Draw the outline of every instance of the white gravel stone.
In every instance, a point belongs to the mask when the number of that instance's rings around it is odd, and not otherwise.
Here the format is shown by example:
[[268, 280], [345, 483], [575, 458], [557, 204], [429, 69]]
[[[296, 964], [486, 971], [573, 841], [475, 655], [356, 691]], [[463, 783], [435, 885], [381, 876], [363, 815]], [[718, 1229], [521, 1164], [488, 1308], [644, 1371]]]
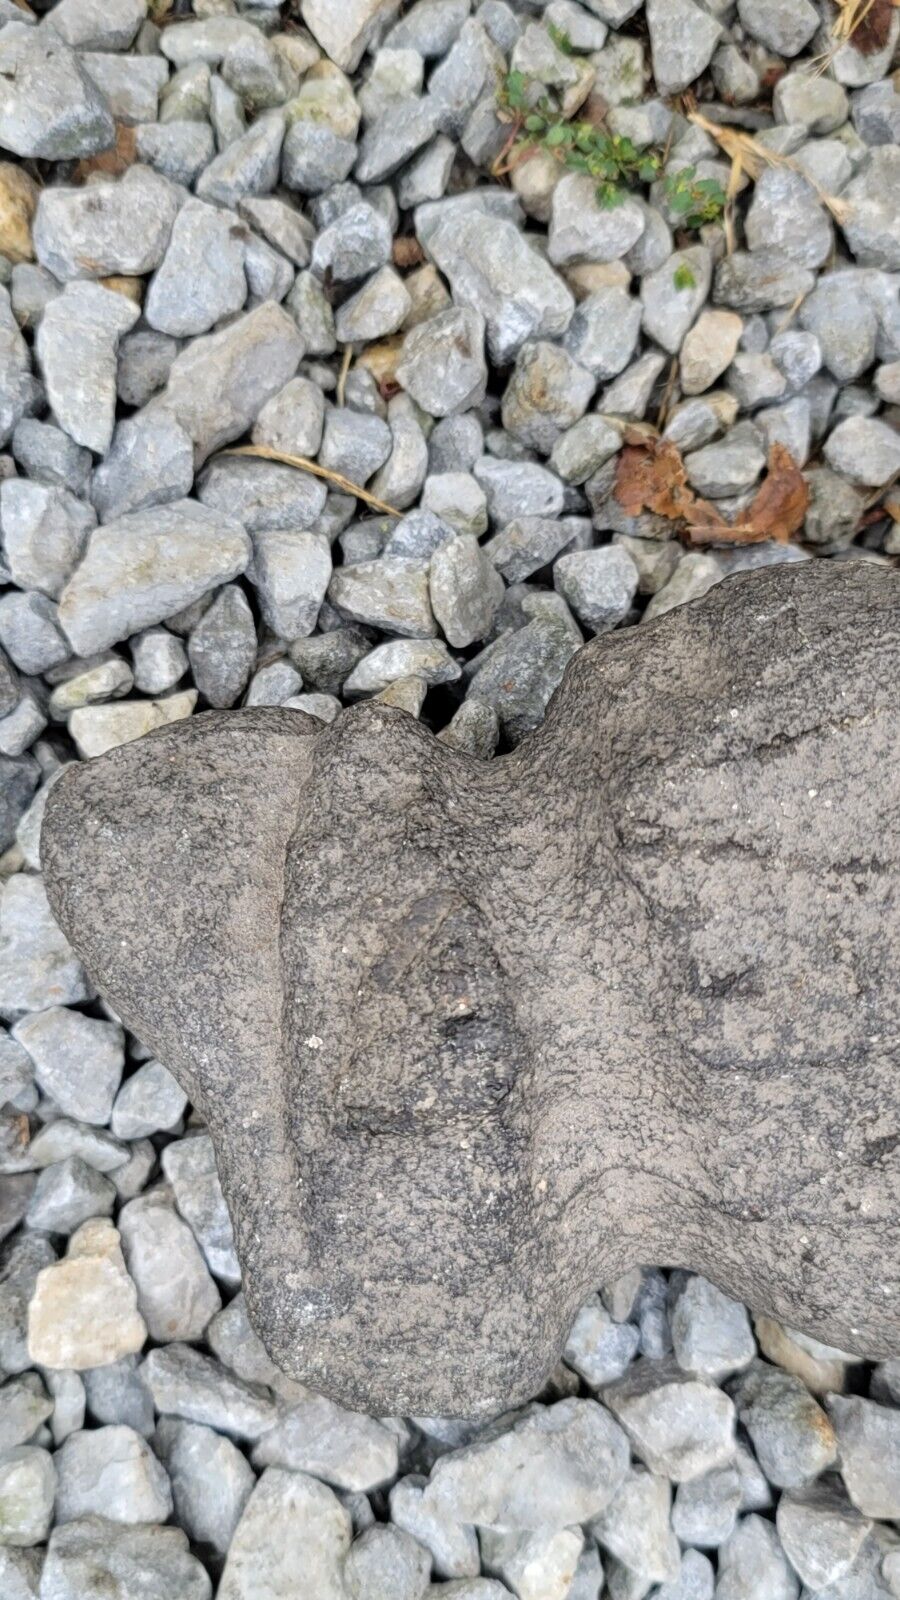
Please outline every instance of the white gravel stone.
[[73, 52], [52, 29], [35, 29], [7, 19], [0, 40], [0, 145], [23, 157], [63, 160], [86, 156], [105, 149], [114, 143], [115, 125], [107, 102]]
[[86, 1516], [52, 1531], [41, 1583], [42, 1600], [136, 1600], [175, 1600], [211, 1600], [212, 1584], [202, 1564], [189, 1553], [187, 1538], [181, 1529], [154, 1525], [120, 1526], [101, 1516]]
[[40, 1272], [28, 1312], [28, 1346], [30, 1359], [48, 1367], [81, 1370], [108, 1364], [142, 1348], [148, 1330], [138, 1310], [135, 1285], [126, 1270], [120, 1246], [120, 1234], [107, 1219], [99, 1218], [84, 1223], [71, 1238], [66, 1258]]
[[479, 1439], [441, 1457], [434, 1466], [423, 1500], [424, 1508], [481, 1526], [513, 1530], [554, 1530], [593, 1517], [609, 1502], [626, 1473], [628, 1454], [625, 1434], [596, 1401], [570, 1398], [547, 1407], [537, 1406], [493, 1439]]
[[212, 1141], [207, 1134], [199, 1134], [169, 1143], [162, 1153], [161, 1162], [164, 1174], [172, 1187], [178, 1210], [188, 1223], [214, 1275], [230, 1285], [240, 1285], [240, 1271], [235, 1251], [231, 1224], [218, 1175]]
[[411, 1536], [392, 1526], [376, 1524], [366, 1530], [355, 1540], [347, 1557], [343, 1576], [348, 1600], [420, 1600], [428, 1586], [431, 1565], [429, 1554]]
[[67, 725], [79, 755], [85, 758], [94, 757], [154, 730], [190, 715], [196, 703], [197, 691], [190, 689], [156, 700], [123, 701], [113, 704], [82, 707], [72, 712]]
[[263, 1473], [247, 1503], [232, 1542], [216, 1600], [260, 1600], [260, 1594], [288, 1595], [301, 1571], [307, 1591], [318, 1600], [347, 1600], [341, 1572], [352, 1538], [350, 1517], [330, 1488], [303, 1474], [270, 1467]]
[[10, 1017], [23, 1012], [40, 1011], [56, 1005], [75, 1005], [93, 997], [93, 990], [83, 969], [52, 916], [40, 877], [16, 874], [7, 880], [0, 895], [0, 1013]]
[[793, 1567], [806, 1585], [815, 1590], [827, 1588], [850, 1574], [862, 1545], [871, 1529], [871, 1523], [856, 1511], [838, 1485], [822, 1482], [805, 1491], [786, 1491], [779, 1500], [776, 1516], [776, 1526], [781, 1543]]
[[893, 478], [900, 469], [900, 432], [878, 417], [852, 416], [840, 422], [830, 435], [824, 449], [825, 459], [831, 467], [853, 483], [863, 486], [881, 486]]
[[29, 1202], [26, 1217], [28, 1226], [56, 1234], [69, 1235], [84, 1222], [92, 1218], [111, 1215], [116, 1199], [116, 1188], [110, 1181], [76, 1155], [45, 1168], [39, 1175]]
[[178, 1521], [195, 1544], [209, 1547], [221, 1557], [226, 1554], [245, 1506], [256, 1483], [255, 1474], [243, 1454], [229, 1439], [199, 1424], [162, 1417], [152, 1441], [168, 1473]]
[[187, 1096], [169, 1071], [159, 1061], [151, 1060], [142, 1064], [121, 1086], [112, 1109], [110, 1123], [113, 1133], [120, 1139], [138, 1139], [160, 1131], [170, 1131], [179, 1123], [187, 1104]]
[[97, 522], [93, 509], [64, 488], [11, 477], [0, 486], [0, 516], [3, 528], [5, 557], [14, 582], [25, 588], [33, 588], [54, 599], [58, 598], [84, 550], [88, 535]]
[[597, 1389], [621, 1377], [636, 1354], [640, 1331], [628, 1321], [614, 1321], [598, 1296], [594, 1296], [582, 1306], [574, 1322], [563, 1352], [564, 1359], [592, 1388]]
[[388, 1482], [396, 1476], [398, 1460], [396, 1435], [376, 1420], [347, 1410], [322, 1396], [313, 1396], [283, 1414], [273, 1428], [266, 1432], [253, 1452], [254, 1465], [258, 1467], [276, 1466], [309, 1473], [328, 1482], [337, 1488], [354, 1491], [370, 1491]]
[[207, 332], [220, 319], [243, 308], [247, 293], [244, 260], [243, 230], [227, 212], [198, 199], [188, 200], [177, 215], [164, 257], [149, 286], [144, 305], [144, 316], [151, 327], [177, 337]]
[[427, 239], [427, 249], [450, 283], [455, 301], [479, 311], [485, 319], [490, 356], [499, 366], [508, 363], [527, 338], [558, 337], [565, 332], [574, 312], [574, 300], [567, 286], [548, 263], [529, 247], [513, 223], [494, 217], [487, 226], [477, 213], [464, 213], [440, 222]]
[[264, 619], [279, 637], [289, 640], [312, 634], [332, 576], [332, 561], [327, 539], [317, 533], [291, 529], [270, 529], [254, 534], [253, 575]]
[[723, 1543], [734, 1531], [738, 1511], [743, 1508], [742, 1481], [736, 1465], [728, 1464], [678, 1486], [672, 1513], [672, 1530], [684, 1544], [713, 1549]]
[[722, 26], [711, 15], [692, 0], [647, 0], [647, 18], [650, 34], [654, 75], [660, 95], [671, 95], [682, 91], [694, 82], [706, 68], [722, 35]]
[[680, 1556], [678, 1542], [669, 1524], [671, 1486], [666, 1480], [637, 1466], [630, 1471], [610, 1502], [590, 1523], [590, 1529], [605, 1553], [643, 1586], [672, 1580], [678, 1575]]
[[173, 361], [165, 387], [151, 403], [169, 411], [192, 438], [198, 463], [248, 430], [262, 406], [294, 376], [305, 345], [291, 316], [281, 307], [269, 301], [235, 320], [223, 329], [190, 342]]
[[59, 619], [76, 652], [86, 656], [169, 617], [244, 570], [251, 555], [250, 541], [239, 522], [187, 499], [161, 507], [130, 513], [93, 531], [84, 556], [60, 598]]
[[0, 1454], [28, 1442], [53, 1412], [53, 1402], [47, 1394], [39, 1374], [35, 1373], [25, 1373], [11, 1378], [0, 1389]]
[[782, 1488], [800, 1488], [808, 1484], [837, 1459], [837, 1442], [834, 1430], [825, 1413], [797, 1378], [755, 1360], [736, 1384], [734, 1395], [738, 1416], [749, 1434], [757, 1459], [770, 1482]]
[[389, 1502], [392, 1522], [419, 1541], [431, 1553], [433, 1570], [436, 1577], [447, 1579], [477, 1577], [480, 1569], [479, 1544], [474, 1528], [442, 1513], [440, 1509], [428, 1507], [423, 1500], [427, 1480], [421, 1476], [411, 1475], [398, 1480], [391, 1489]]
[[571, 1595], [574, 1575], [583, 1545], [581, 1530], [564, 1529], [548, 1532], [514, 1533], [485, 1528], [481, 1534], [482, 1559], [487, 1570], [501, 1578], [521, 1600], [565, 1600]]
[[645, 213], [635, 200], [629, 197], [614, 206], [604, 207], [596, 200], [596, 183], [587, 174], [567, 173], [553, 190], [549, 238], [549, 259], [556, 267], [583, 260], [605, 262], [621, 259], [635, 244], [645, 229]]
[[189, 1226], [177, 1215], [166, 1190], [155, 1190], [130, 1201], [121, 1211], [119, 1219], [123, 1250], [130, 1274], [137, 1289], [139, 1308], [152, 1338], [160, 1342], [200, 1338], [213, 1314], [221, 1307], [221, 1298]]
[[99, 1515], [118, 1523], [164, 1522], [173, 1510], [172, 1494], [167, 1473], [143, 1438], [130, 1427], [119, 1425], [77, 1432], [70, 1435], [54, 1458], [58, 1476], [55, 1512], [57, 1523], [64, 1523], [89, 1515]]
[[119, 1170], [128, 1164], [131, 1153], [128, 1146], [121, 1143], [104, 1130], [58, 1116], [42, 1128], [32, 1140], [29, 1153], [31, 1164], [34, 1168], [41, 1169], [74, 1156], [80, 1158], [97, 1171], [109, 1173]]
[[53, 1457], [44, 1449], [29, 1445], [21, 1445], [0, 1454], [0, 1543], [16, 1547], [29, 1547], [42, 1543], [47, 1537], [53, 1511], [56, 1486], [56, 1473]]
[[59, 279], [102, 278], [112, 275], [139, 276], [152, 270], [162, 260], [179, 207], [179, 192], [165, 179], [145, 166], [130, 166], [122, 178], [79, 188], [49, 186], [43, 190], [32, 227], [37, 260]]
[[900, 1411], [874, 1403], [859, 1396], [830, 1395], [827, 1402], [840, 1456], [841, 1471], [851, 1501], [865, 1516], [894, 1519], [900, 1517]]
[[554, 583], [557, 590], [566, 600], [581, 623], [593, 633], [607, 632], [618, 625], [627, 614], [637, 591], [639, 574], [635, 565], [623, 546], [612, 544], [597, 549], [578, 551], [560, 557], [554, 568]]
[[200, 1423], [240, 1440], [255, 1441], [269, 1431], [278, 1419], [278, 1411], [268, 1391], [259, 1384], [251, 1384], [236, 1378], [215, 1360], [186, 1344], [177, 1343], [151, 1350], [141, 1369], [141, 1376], [151, 1393], [157, 1410], [166, 1415]]
[[450, 645], [460, 649], [488, 635], [504, 593], [504, 584], [485, 551], [472, 534], [461, 534], [439, 546], [430, 560], [429, 589], [432, 608], [439, 625]]
[[141, 1377], [136, 1355], [130, 1354], [106, 1365], [84, 1371], [83, 1380], [88, 1408], [92, 1419], [97, 1423], [126, 1425], [145, 1438], [150, 1438], [154, 1431], [154, 1408], [151, 1395]]
[[14, 1028], [13, 1035], [27, 1050], [32, 1059], [37, 1080], [65, 1114], [89, 1123], [108, 1124], [124, 1066], [124, 1035], [120, 1025], [88, 1017], [64, 1007], [52, 1007], [44, 1011], [24, 1018]]
[[729, 1373], [746, 1367], [757, 1352], [746, 1308], [699, 1275], [683, 1275], [676, 1278], [670, 1311], [670, 1322], [675, 1359], [684, 1371], [718, 1381]]
[[632, 1367], [620, 1380], [604, 1389], [602, 1398], [625, 1429], [638, 1456], [651, 1470], [680, 1484], [728, 1462], [734, 1454], [735, 1407], [729, 1397], [711, 1383], [685, 1375], [672, 1359], [650, 1360], [645, 1358]]
[[716, 1600], [798, 1600], [799, 1584], [784, 1554], [776, 1531], [772, 1524], [754, 1513], [741, 1519], [735, 1531], [719, 1549]]

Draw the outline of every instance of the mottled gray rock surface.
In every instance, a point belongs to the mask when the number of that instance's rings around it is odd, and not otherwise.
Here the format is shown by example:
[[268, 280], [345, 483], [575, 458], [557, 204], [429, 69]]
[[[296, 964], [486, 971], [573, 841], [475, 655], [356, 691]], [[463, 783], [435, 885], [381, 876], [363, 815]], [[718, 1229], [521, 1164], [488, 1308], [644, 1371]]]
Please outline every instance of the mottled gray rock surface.
[[[540, 1035], [543, 1004], [556, 1005], [557, 984], [576, 1036], [592, 1051], [592, 1003], [583, 1014], [575, 980], [558, 938], [551, 954], [535, 940], [525, 956], [512, 929], [542, 926], [535, 910], [508, 922], [524, 886], [503, 877], [502, 852], [485, 875], [478, 850], [470, 844], [469, 887], [459, 899], [432, 881], [433, 869], [424, 855], [405, 863], [403, 902], [398, 905], [391, 829], [372, 842], [364, 871], [371, 886], [393, 877], [390, 935], [374, 965], [362, 956], [342, 882], [319, 870], [295, 830], [289, 853], [289, 891], [282, 916], [282, 967], [271, 956], [258, 959], [253, 982], [230, 980], [236, 1006], [240, 992], [259, 1018], [279, 1000], [286, 984], [300, 1006], [287, 1046], [304, 1073], [310, 1128], [330, 1102], [329, 1080], [318, 1076], [329, 1060], [345, 1060], [349, 1072], [365, 1036], [366, 1076], [342, 1090], [344, 1137], [323, 1166], [276, 1140], [266, 1183], [267, 1229], [255, 1228], [253, 1193], [244, 1187], [244, 1137], [221, 1124], [218, 1099], [243, 1048], [258, 1056], [258, 1029], [251, 1040], [223, 1012], [219, 977], [250, 937], [266, 950], [279, 929], [268, 902], [281, 871], [298, 795], [304, 794], [305, 816], [316, 814], [318, 785], [328, 792], [328, 833], [360, 827], [350, 796], [383, 759], [397, 784], [412, 784], [409, 805], [420, 805], [415, 773], [433, 769], [436, 782], [451, 783], [453, 760], [395, 714], [373, 709], [309, 740], [305, 728], [271, 711], [247, 717], [245, 806], [259, 806], [269, 844], [248, 876], [239, 856], [223, 854], [230, 814], [224, 809], [215, 833], [215, 861], [203, 843], [208, 823], [191, 839], [190, 881], [203, 884], [216, 918], [202, 935], [222, 952], [209, 974], [220, 1022], [205, 1049], [227, 1048], [222, 1064], [200, 1068], [191, 1039], [206, 1008], [197, 1009], [196, 979], [183, 1003], [170, 985], [178, 965], [168, 969], [155, 954], [144, 963], [136, 958], [128, 882], [140, 895], [151, 941], [153, 921], [174, 897], [192, 907], [185, 938], [195, 940], [203, 915], [179, 865], [177, 889], [160, 874], [158, 848], [170, 805], [174, 826], [191, 829], [194, 786], [210, 761], [218, 781], [242, 782], [225, 725], [213, 717], [113, 755], [89, 770], [72, 768], [52, 790], [45, 824], [46, 867], [57, 913], [121, 1013], [183, 1077], [209, 1119], [227, 1195], [231, 1198], [250, 1306], [278, 1359], [332, 1393], [384, 1409], [475, 1410], [530, 1392], [561, 1344], [586, 1282], [613, 1275], [628, 1263], [623, 1240], [628, 1236], [627, 1208], [614, 1227], [607, 1209], [618, 1204], [612, 1192], [573, 1229], [582, 1201], [573, 1200], [551, 1229], [535, 1223], [523, 1232], [515, 1208], [505, 1217], [493, 1210], [495, 1186], [524, 1182], [521, 1088], [505, 1095], [503, 1116], [484, 1123], [480, 1107], [497, 1092], [475, 1067], [478, 1054], [446, 1056], [440, 1032], [428, 1076], [480, 1152], [479, 1166], [460, 1174], [455, 1133], [447, 1139], [445, 1118], [420, 1120], [430, 1182], [439, 1168], [443, 1173], [439, 1222], [426, 1231], [408, 1188], [402, 1202], [390, 1177], [405, 1119], [403, 1095], [417, 1096], [409, 1049], [429, 1038], [417, 1019], [440, 992], [445, 939], [490, 928], [489, 952], [474, 961], [466, 988], [481, 995], [472, 1046], [492, 1017], [494, 1075], [503, 1060], [514, 1077], [530, 1039]], [[727, 1052], [751, 1108], [780, 1068], [788, 1041], [777, 1036], [763, 1046], [755, 1019], [759, 1003], [768, 1014], [787, 990], [793, 963], [803, 964], [808, 1009], [790, 1007], [792, 1039], [815, 1027], [821, 1054], [823, 1008], [835, 1050], [820, 1108], [807, 1101], [804, 1116], [832, 1115], [831, 1104], [859, 1091], [843, 1065], [855, 1025], [830, 981], [815, 982], [801, 945], [784, 943], [773, 917], [788, 890], [784, 854], [788, 816], [797, 832], [794, 849], [810, 850], [800, 797], [826, 781], [845, 785], [833, 834], [816, 837], [815, 852], [826, 851], [820, 869], [836, 873], [852, 845], [838, 818], [849, 818], [855, 784], [871, 759], [865, 729], [874, 715], [889, 741], [893, 737], [892, 714], [879, 683], [862, 668], [866, 649], [895, 650], [893, 578], [870, 567], [831, 568], [805, 565], [760, 571], [713, 591], [704, 603], [659, 624], [644, 644], [643, 681], [651, 683], [655, 651], [664, 662], [677, 741], [657, 725], [635, 747], [636, 775], [627, 781], [642, 818], [651, 818], [665, 791], [665, 776], [684, 769], [687, 701], [693, 684], [703, 685], [688, 726], [705, 739], [716, 714], [724, 718], [719, 761], [726, 774], [742, 772], [758, 797], [751, 811], [756, 866], [741, 857], [740, 881], [752, 870], [756, 887], [756, 910], [735, 893], [727, 850], [699, 880], [672, 839], [672, 802], [666, 801], [669, 834], [639, 857], [633, 853], [649, 823], [625, 827], [609, 860], [612, 883], [627, 860], [630, 888], [607, 936], [622, 954], [635, 937], [667, 964], [698, 960], [700, 929], [713, 915], [736, 918], [733, 938], [717, 940], [726, 960], [733, 942], [750, 938], [772, 953], [755, 959], [755, 992], [737, 1009], [730, 1003]], [[761, 1232], [754, 1254], [738, 1247], [730, 1222], [684, 1197], [692, 1179], [696, 1135], [683, 1129], [675, 1105], [667, 1112], [672, 1128], [654, 1177], [646, 1178], [644, 1242], [627, 1250], [671, 1257], [701, 1252], [709, 1273], [742, 1297], [843, 1345], [888, 1353], [893, 1342], [893, 1313], [871, 1291], [873, 1281], [889, 1283], [893, 1193], [888, 1176], [867, 1165], [848, 1135], [844, 1171], [871, 1196], [875, 1217], [853, 1249], [832, 1262], [827, 1280], [801, 1290], [794, 1271], [784, 1268], [811, 1236], [827, 1226], [827, 1211], [809, 1219], [802, 1235], [790, 1231], [790, 1194], [797, 1182], [811, 1181], [816, 1159], [795, 1152], [788, 1168], [764, 1154], [790, 1135], [773, 1112], [744, 1180], [745, 1205], [764, 1189], [782, 1217], [770, 1248]], [[617, 672], [629, 670], [626, 644], [596, 646], [573, 667], [546, 732], [517, 758], [488, 770], [475, 788], [469, 777], [467, 808], [508, 817], [508, 794], [534, 783], [562, 784], [571, 801], [586, 780], [562, 758], [566, 729], [578, 709], [608, 685], [601, 704], [611, 725]], [[348, 1206], [342, 1162], [352, 1159], [360, 1200], [338, 1270], [347, 1312], [332, 1302], [325, 1345], [303, 1327], [304, 1307], [317, 1302], [317, 1272], [306, 1266], [305, 1281], [289, 1298], [282, 1291], [281, 1252], [295, 1253], [297, 1230], [335, 1250], [330, 1205]], [[539, 1137], [548, 1199], [538, 1204], [559, 1205], [578, 1171], [592, 1171], [608, 1138], [627, 1167], [626, 1134], [606, 1113], [582, 1150], [553, 1133], [566, 1102], [548, 1102]], [[510, 1280], [501, 1303], [509, 1309], [508, 1334], [497, 1328], [489, 1345], [472, 1338], [469, 1317], [480, 1317], [479, 1269], [497, 1278], [498, 1252], [515, 1238], [545, 1291], [523, 1298]], [[709, 1051], [720, 1060], [724, 1009], [715, 984], [675, 995], [653, 1029], [677, 1025], [684, 1006], [702, 1006], [691, 1026], [697, 1070]], [[741, 838], [740, 811], [721, 819], [718, 784], [695, 778], [680, 826], [682, 842], [695, 837], [700, 824], [713, 841], [720, 827]], [[796, 648], [810, 651], [807, 701], [797, 706], [756, 685], [756, 660], [791, 662]], [[659, 1423], [631, 1422], [651, 1463], [664, 1458], [675, 1475], [692, 1476], [716, 1463], [702, 1451], [657, 1435]], [[396, 1370], [396, 1314], [415, 1303], [420, 1347], [441, 1352], [441, 1363], [417, 1377]], [[393, 971], [410, 936], [418, 949], [417, 975], [404, 980], [404, 1014], [385, 1029], [378, 997], [382, 961]], [[624, 1012], [616, 1036], [616, 1070], [632, 1082], [650, 1072], [657, 1047], [626, 1027]], [[685, 875], [693, 884], [699, 922], [680, 911], [666, 940], [649, 933], [648, 906], [670, 906]], [[364, 1259], [371, 1263], [384, 1241], [403, 1235], [402, 1255], [390, 1251], [363, 1310], [353, 1292], [356, 1253], [365, 1239]], [[867, 904], [851, 889], [844, 890], [830, 915], [838, 916], [852, 948], [866, 937]], [[465, 1296], [461, 1279], [448, 1293], [418, 1274], [437, 1238], [449, 1269], [465, 1262]], [[509, 959], [537, 963], [542, 977], [520, 989], [515, 1021], [503, 994]], [[482, 1265], [460, 1237], [469, 1206], [485, 1207]], [[316, 1207], [301, 1225], [288, 1170], [299, 1159]], [[782, 727], [779, 760], [761, 767], [757, 743]], [[265, 750], [271, 790], [260, 795], [252, 777], [254, 752]], [[844, 700], [839, 728], [828, 720], [833, 678], [840, 676]], [[381, 1083], [393, 1078], [401, 1061], [408, 1091], [400, 1087], [384, 1102]], [[344, 1021], [338, 1000], [345, 982], [353, 986], [354, 1005]], [[156, 821], [149, 836], [142, 821], [138, 784]], [[232, 890], [208, 896], [216, 879], [243, 885], [237, 901]], [[679, 1380], [671, 1399], [676, 1417], [691, 1388]], [[644, 1417], [638, 1390], [618, 1414]], [[880, 1070], [878, 1043], [867, 1045], [868, 1072]], [[295, 976], [292, 951], [304, 948], [304, 973]], [[121, 956], [119, 927], [129, 926], [129, 956]], [[255, 1114], [265, 1124], [273, 1117], [271, 1102], [260, 1103]], [[881, 1103], [890, 1104], [889, 1077], [881, 1076]], [[608, 1077], [588, 1075], [590, 1097]], [[435, 812], [435, 825], [450, 826], [442, 803]], [[384, 1125], [384, 1137], [373, 1144], [367, 1130]], [[713, 950], [703, 957], [709, 972], [718, 971]], [[316, 935], [304, 930], [314, 904]], [[865, 600], [866, 630], [859, 627], [859, 602]], [[804, 901], [809, 938], [816, 923]], [[740, 715], [724, 720], [730, 706], [742, 704]], [[582, 1260], [583, 1241], [591, 1238], [589, 1262]], [[336, 793], [347, 793], [347, 808], [336, 805]], [[881, 767], [868, 767], [867, 789]], [[317, 830], [327, 827], [324, 812], [317, 813]]]
[[[862, 18], [819, 0], [33, 0], [0, 0], [0, 682], [0, 1595], [6, 1600], [286, 1600], [503, 1600], [849, 1600], [900, 1595], [895, 1117], [879, 1054], [898, 1031], [886, 998], [892, 924], [891, 639], [852, 561], [886, 583], [900, 554], [898, 511], [900, 12], [881, 0]], [[174, 1053], [101, 997], [51, 914], [41, 874], [42, 819], [66, 768], [112, 752], [140, 840], [116, 879], [132, 910], [108, 928], [122, 959], [157, 975]], [[644, 423], [680, 449], [692, 484], [741, 521], [779, 441], [803, 470], [810, 506], [789, 542], [695, 544], [683, 524], [620, 503], [620, 452]], [[832, 653], [793, 601], [744, 609], [770, 629], [764, 661], [717, 617], [742, 573], [777, 562], [848, 573]], [[143, 738], [209, 711], [225, 714], [171, 827], [146, 798]], [[280, 971], [245, 896], [265, 843], [294, 869], [256, 887], [296, 933]], [[585, 1521], [556, 1525], [604, 1481], [592, 1406], [627, 1434], [629, 1459], [607, 1502]], [[481, 1493], [480, 1514], [514, 1456], [521, 1527], [459, 1521]], [[480, 1406], [481, 1423], [349, 1411], [316, 1389], [361, 1403]], [[208, 779], [212, 890], [191, 866]], [[243, 1053], [233, 1057], [217, 985], [222, 950]], [[249, 442], [308, 460], [311, 471], [231, 452]], [[292, 781], [252, 719], [283, 727]], [[730, 138], [753, 136], [728, 202]], [[202, 1059], [220, 1116], [211, 1128], [193, 1067]], [[602, 187], [587, 171], [590, 144], [609, 137]], [[413, 1396], [417, 1371], [446, 1388]], [[854, 1261], [867, 1292], [844, 1294]]]

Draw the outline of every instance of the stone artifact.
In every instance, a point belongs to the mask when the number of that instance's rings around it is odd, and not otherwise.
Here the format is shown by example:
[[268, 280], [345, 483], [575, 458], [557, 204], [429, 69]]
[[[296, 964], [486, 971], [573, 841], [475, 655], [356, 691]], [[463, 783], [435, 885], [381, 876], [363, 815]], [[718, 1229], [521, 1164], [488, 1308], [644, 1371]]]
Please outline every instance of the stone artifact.
[[880, 566], [811, 562], [741, 574], [650, 625], [597, 639], [574, 657], [542, 729], [491, 765], [449, 750], [410, 716], [382, 704], [360, 704], [327, 727], [285, 708], [207, 714], [69, 768], [49, 797], [42, 845], [49, 896], [63, 928], [119, 1016], [177, 1076], [208, 1123], [233, 1218], [250, 1313], [272, 1356], [289, 1374], [365, 1412], [483, 1415], [534, 1395], [557, 1358], [575, 1312], [592, 1288], [643, 1261], [692, 1267], [758, 1309], [831, 1344], [877, 1358], [900, 1353], [900, 1003], [900, 581]]

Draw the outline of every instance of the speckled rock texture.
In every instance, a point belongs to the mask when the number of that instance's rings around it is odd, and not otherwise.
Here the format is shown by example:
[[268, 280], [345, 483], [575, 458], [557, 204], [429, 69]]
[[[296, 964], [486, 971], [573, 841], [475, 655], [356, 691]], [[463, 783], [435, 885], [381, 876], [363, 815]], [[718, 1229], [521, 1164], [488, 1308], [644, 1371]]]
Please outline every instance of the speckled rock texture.
[[370, 701], [326, 727], [298, 712], [273, 707], [202, 715], [68, 768], [48, 795], [42, 857], [51, 907], [90, 974], [127, 1027], [170, 1067], [208, 1124], [235, 1230], [250, 1314], [271, 1355], [288, 1374], [365, 1412], [483, 1416], [536, 1393], [590, 1290], [646, 1260], [694, 1268], [751, 1306], [840, 1348], [879, 1358], [900, 1353], [900, 1085], [896, 1074], [900, 719], [900, 581], [884, 567], [812, 562], [741, 574], [643, 628], [597, 639], [572, 659], [542, 728], [490, 765], [458, 753], [405, 713]]

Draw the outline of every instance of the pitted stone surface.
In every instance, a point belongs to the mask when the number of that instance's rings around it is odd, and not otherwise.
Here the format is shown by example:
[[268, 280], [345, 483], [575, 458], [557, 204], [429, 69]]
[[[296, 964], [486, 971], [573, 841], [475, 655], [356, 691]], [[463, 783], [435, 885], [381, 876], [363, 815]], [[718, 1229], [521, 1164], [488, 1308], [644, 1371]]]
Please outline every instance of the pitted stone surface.
[[[898, 578], [877, 565], [804, 562], [741, 574], [642, 629], [592, 642], [572, 660], [543, 727], [508, 756], [479, 767], [402, 713], [374, 703], [345, 712], [331, 727], [279, 708], [205, 715], [66, 770], [48, 797], [42, 852], [51, 903], [67, 936], [117, 1014], [174, 1073], [208, 1124], [233, 1221], [250, 1317], [281, 1367], [348, 1405], [377, 1414], [481, 1415], [537, 1393], [590, 1289], [644, 1260], [690, 1264], [731, 1295], [839, 1348], [878, 1357], [896, 1351], [900, 1185], [890, 1134], [900, 1109], [890, 1042], [897, 1034], [897, 763], [900, 753]], [[859, 851], [863, 815], [873, 848]]]

